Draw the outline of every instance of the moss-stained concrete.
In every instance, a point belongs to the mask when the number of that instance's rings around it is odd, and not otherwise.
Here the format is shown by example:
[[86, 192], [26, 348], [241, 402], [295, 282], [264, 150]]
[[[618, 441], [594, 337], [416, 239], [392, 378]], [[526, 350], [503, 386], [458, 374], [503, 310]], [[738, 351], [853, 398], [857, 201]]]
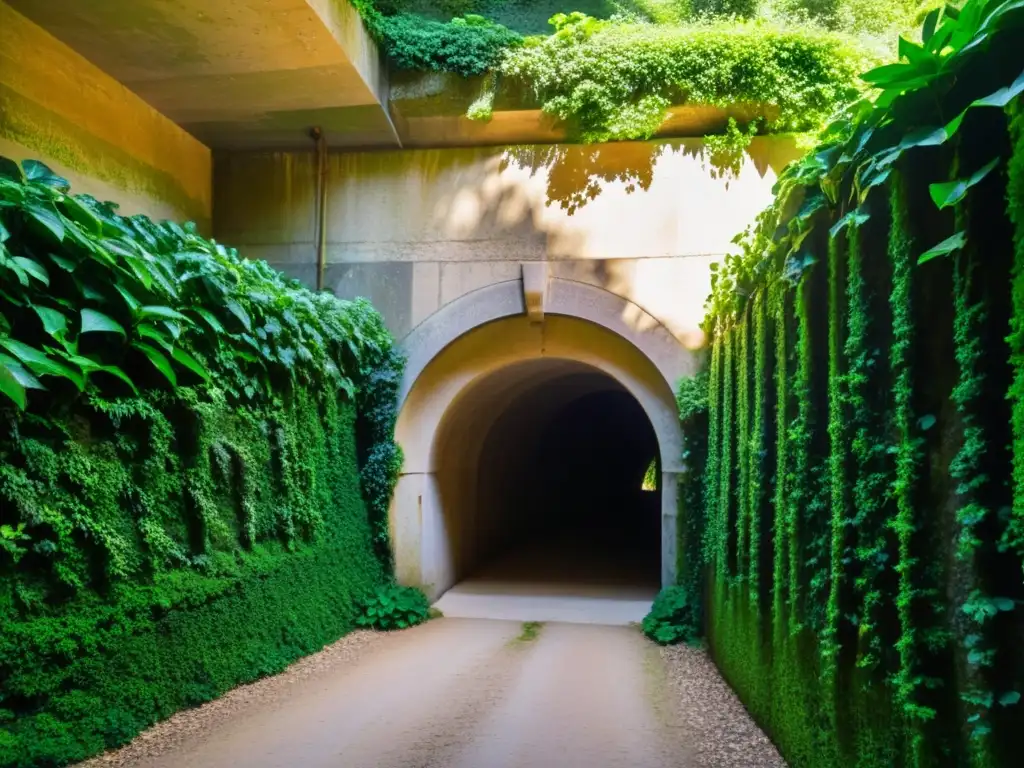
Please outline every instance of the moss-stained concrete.
[[0, 138], [7, 154], [38, 158], [67, 172], [78, 190], [81, 180], [99, 181], [121, 196], [125, 211], [195, 220], [202, 227], [208, 227], [211, 216], [211, 161], [209, 149], [44, 30], [28, 21], [4, 3], [0, 3]]

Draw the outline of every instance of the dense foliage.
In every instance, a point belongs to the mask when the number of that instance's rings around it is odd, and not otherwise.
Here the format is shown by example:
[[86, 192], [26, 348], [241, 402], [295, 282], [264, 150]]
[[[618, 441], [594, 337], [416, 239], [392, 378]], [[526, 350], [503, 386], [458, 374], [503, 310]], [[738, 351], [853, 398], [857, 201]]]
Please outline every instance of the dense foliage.
[[381, 630], [405, 629], [421, 623], [427, 619], [430, 608], [427, 597], [420, 589], [393, 584], [387, 584], [379, 587], [361, 603], [360, 612], [356, 620], [359, 626]]
[[578, 14], [553, 18], [556, 31], [551, 36], [506, 54], [499, 70], [504, 77], [524, 80], [535, 92], [544, 110], [570, 125], [584, 141], [647, 138], [655, 132], [667, 116], [669, 106], [680, 103], [726, 107], [741, 104], [767, 108], [769, 131], [805, 131], [819, 128], [839, 106], [856, 99], [855, 75], [864, 68], [865, 57], [849, 40], [833, 34], [750, 25], [716, 24], [681, 27], [603, 22]]
[[113, 205], [69, 193], [68, 184], [40, 163], [0, 161], [0, 581], [0, 765], [48, 766], [76, 760], [125, 741], [158, 719], [283, 666], [345, 633], [355, 622], [358, 600], [384, 580], [388, 564], [373, 553], [387, 551], [381, 508], [385, 511], [400, 457], [392, 439], [397, 384], [402, 363], [379, 316], [368, 303], [312, 293], [269, 269], [171, 222], [119, 216]]
[[877, 43], [884, 33], [906, 25], [917, 0], [870, 4], [859, 0], [646, 0], [628, 3], [586, 0], [568, 7], [554, 0], [353, 0], [368, 28], [397, 69], [456, 73], [465, 76], [484, 75], [480, 97], [467, 108], [471, 119], [490, 120], [497, 91], [530, 96], [582, 141], [648, 138], [664, 123], [671, 105], [738, 107], [745, 109], [743, 132], [818, 130], [834, 111], [858, 97], [856, 74], [886, 52]]
[[704, 498], [704, 547], [682, 573], [706, 568], [707, 631], [715, 661], [793, 766], [996, 766], [1013, 764], [1024, 719], [1024, 671], [1019, 650], [1024, 626], [1024, 540], [1021, 536], [1022, 459], [1021, 242], [1021, 100], [1024, 94], [1024, 4], [1011, 0], [970, 0], [927, 15], [919, 43], [900, 41], [901, 61], [863, 76], [879, 92], [827, 128], [825, 143], [781, 175], [775, 201], [716, 271], [706, 326], [712, 337]]
[[660, 645], [676, 644], [680, 642], [694, 642], [701, 636], [699, 614], [688, 591], [683, 586], [670, 586], [661, 590], [657, 596], [650, 611], [642, 621], [642, 629], [645, 635]]

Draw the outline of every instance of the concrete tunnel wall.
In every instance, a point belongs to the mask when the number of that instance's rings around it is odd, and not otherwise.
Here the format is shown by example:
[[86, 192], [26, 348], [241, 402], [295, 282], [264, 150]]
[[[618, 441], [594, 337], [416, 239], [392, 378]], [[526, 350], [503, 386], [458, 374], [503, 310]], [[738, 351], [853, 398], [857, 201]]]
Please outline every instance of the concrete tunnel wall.
[[[680, 427], [673, 394], [679, 380], [696, 372], [705, 338], [700, 326], [710, 288], [710, 265], [731, 249], [730, 241], [769, 203], [778, 171], [799, 154], [792, 140], [758, 136], [735, 175], [723, 175], [709, 163], [702, 139], [626, 142], [594, 146], [569, 145], [330, 153], [327, 165], [326, 287], [342, 297], [367, 296], [380, 310], [408, 358], [397, 431], [406, 459], [392, 503], [390, 523], [398, 578], [437, 597], [479, 563], [497, 539], [510, 535], [502, 514], [481, 517], [465, 512], [496, 496], [486, 483], [499, 483], [497, 475], [476, 472], [485, 436], [541, 423], [508, 415], [508, 427], [490, 422], [507, 412], [536, 413], [556, 391], [536, 378], [533, 397], [507, 389], [519, 377], [554, 376], [555, 368], [516, 368], [526, 360], [553, 359], [583, 364], [610, 377], [639, 401], [657, 438], [661, 469], [661, 582], [674, 581], [676, 560], [676, 477], [682, 471]], [[316, 167], [312, 153], [217, 152], [214, 165], [214, 236], [311, 285], [316, 277]], [[532, 325], [527, 316], [526, 275], [541, 276], [543, 322]], [[524, 442], [534, 437], [509, 431], [505, 440]], [[461, 441], [457, 454], [443, 447]]]
[[[452, 313], [449, 329], [453, 338], [420, 369], [413, 361], [395, 433], [405, 452], [405, 462], [392, 503], [390, 523], [398, 578], [404, 583], [421, 585], [432, 598], [440, 595], [477, 566], [501, 544], [516, 536], [517, 522], [525, 523], [538, 500], [507, 493], [513, 487], [528, 489], [530, 484], [515, 481], [536, 468], [512, 462], [497, 473], [486, 457], [503, 445], [514, 446], [514, 462], [537, 454], [530, 446], [543, 439], [543, 430], [560, 409], [585, 395], [611, 391], [628, 392], [640, 406], [653, 432], [662, 471], [660, 519], [660, 582], [669, 584], [675, 579], [677, 492], [681, 437], [672, 388], [661, 366], [684, 373], [696, 360], [673, 340], [674, 348], [643, 351], [637, 342], [650, 341], [649, 331], [613, 331], [615, 317], [582, 317], [564, 302], [561, 313], [546, 315], [543, 323], [532, 323], [522, 312], [489, 319], [462, 330], [454, 317], [474, 317], [473, 312]], [[619, 315], [624, 310], [612, 302], [607, 309]], [[478, 302], [493, 307], [486, 291]]]

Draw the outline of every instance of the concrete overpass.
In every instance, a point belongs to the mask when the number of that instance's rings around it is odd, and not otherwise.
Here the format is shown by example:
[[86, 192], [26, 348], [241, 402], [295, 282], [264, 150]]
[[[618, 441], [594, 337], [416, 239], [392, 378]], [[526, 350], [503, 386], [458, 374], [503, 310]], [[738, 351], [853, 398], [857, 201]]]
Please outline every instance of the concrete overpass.
[[[491, 122], [474, 123], [463, 116], [481, 83], [443, 75], [391, 73], [347, 0], [47, 0], [1, 0], [0, 5], [0, 155], [40, 158], [73, 180], [73, 189], [120, 202], [126, 212], [196, 220], [207, 233], [312, 285], [374, 301], [410, 357], [397, 433], [407, 458], [391, 512], [398, 576], [437, 595], [537, 540], [568, 542], [534, 571], [549, 580], [564, 566], [568, 582], [599, 582], [628, 560], [619, 587], [639, 578], [643, 592], [675, 579], [677, 478], [684, 471], [673, 393], [676, 382], [696, 371], [703, 339], [699, 326], [710, 285], [709, 267], [769, 201], [776, 173], [798, 153], [790, 140], [756, 138], [737, 176], [724, 175], [709, 162], [699, 137], [752, 108], [677, 107], [654, 141], [575, 146], [525, 92], [501, 92]], [[653, 497], [638, 495], [638, 473], [656, 458], [661, 480]], [[520, 578], [531, 569], [526, 558], [512, 568]]]

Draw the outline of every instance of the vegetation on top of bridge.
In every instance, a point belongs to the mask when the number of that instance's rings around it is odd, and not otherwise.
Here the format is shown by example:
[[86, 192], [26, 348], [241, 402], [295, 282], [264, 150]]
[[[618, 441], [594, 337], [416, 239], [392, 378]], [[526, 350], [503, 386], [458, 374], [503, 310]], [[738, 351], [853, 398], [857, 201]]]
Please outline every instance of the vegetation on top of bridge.
[[575, 137], [587, 142], [648, 138], [660, 127], [672, 105], [747, 106], [763, 113], [746, 125], [730, 125], [731, 141], [743, 145], [754, 132], [817, 131], [834, 113], [861, 95], [857, 73], [891, 54], [880, 41], [891, 39], [928, 3], [906, 0], [878, 3], [861, 0], [581, 0], [575, 3], [553, 0], [351, 0], [395, 68], [483, 77], [481, 96], [467, 110], [471, 118], [485, 120], [491, 117], [496, 93], [505, 86], [531, 93], [544, 110], [564, 123]]
[[[698, 530], [684, 527], [682, 583], [707, 596], [706, 621], [714, 657], [745, 703], [794, 766], [999, 766], [1013, 763], [1024, 722], [1024, 668], [1019, 650], [1024, 623], [1024, 111], [1024, 1], [970, 0], [927, 15], [919, 41], [900, 40], [900, 60], [863, 75], [879, 91], [826, 129], [823, 144], [779, 177], [774, 203], [717, 268], [705, 326], [713, 339], [706, 396], [707, 443], [692, 454], [705, 459]], [[688, 392], [686, 419], [696, 418], [699, 393]], [[692, 475], [684, 494], [697, 496]]]
[[67, 182], [38, 162], [0, 160], [0, 626], [0, 766], [44, 766], [71, 762], [124, 742], [157, 720], [284, 666], [334, 640], [354, 625], [361, 598], [389, 578], [386, 513], [401, 457], [393, 438], [397, 393], [403, 363], [379, 314], [364, 299], [350, 302], [309, 291], [266, 266], [198, 235], [194, 226], [117, 215], [114, 205], [71, 193]]

